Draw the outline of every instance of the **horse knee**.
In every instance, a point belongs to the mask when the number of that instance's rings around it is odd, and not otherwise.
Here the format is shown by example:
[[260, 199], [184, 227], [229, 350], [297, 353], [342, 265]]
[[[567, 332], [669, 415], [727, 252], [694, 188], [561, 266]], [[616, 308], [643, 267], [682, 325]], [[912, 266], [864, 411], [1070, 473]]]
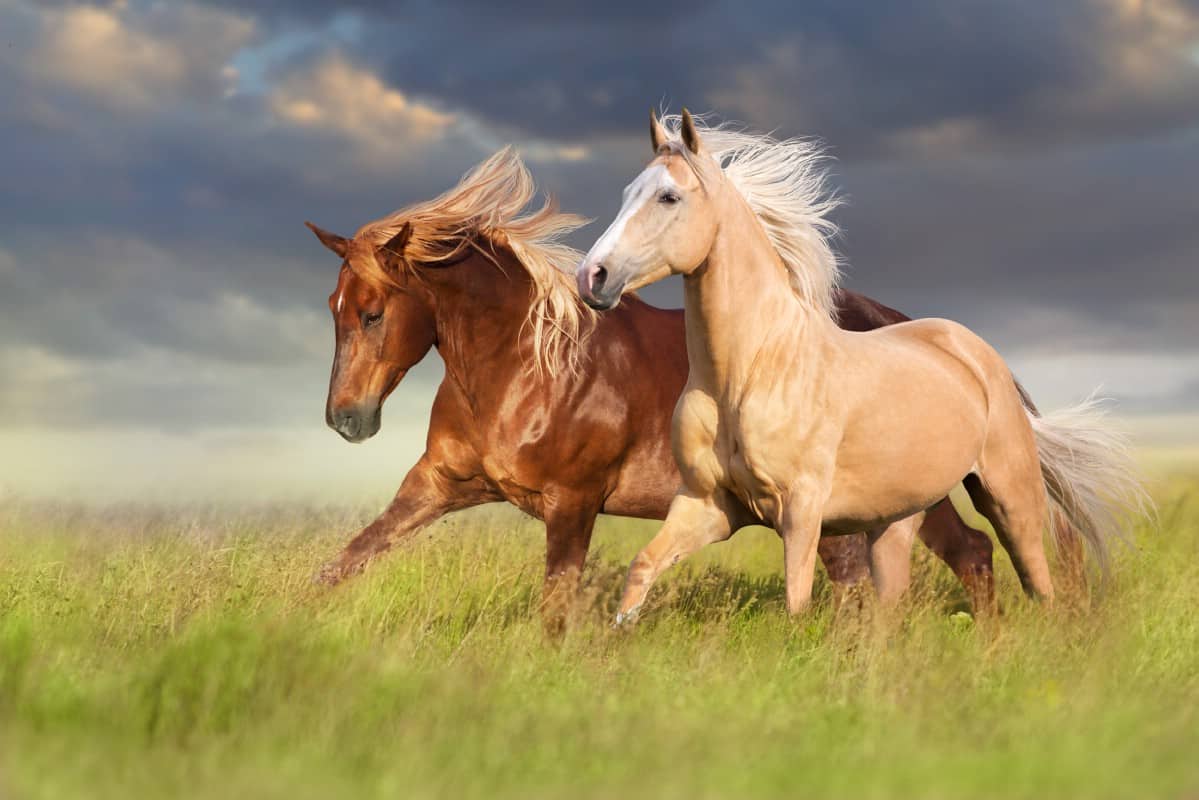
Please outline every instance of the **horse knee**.
[[634, 557], [627, 570], [626, 583], [631, 586], [640, 584], [646, 582], [648, 576], [652, 575], [655, 565], [655, 561], [652, 555], [643, 550]]

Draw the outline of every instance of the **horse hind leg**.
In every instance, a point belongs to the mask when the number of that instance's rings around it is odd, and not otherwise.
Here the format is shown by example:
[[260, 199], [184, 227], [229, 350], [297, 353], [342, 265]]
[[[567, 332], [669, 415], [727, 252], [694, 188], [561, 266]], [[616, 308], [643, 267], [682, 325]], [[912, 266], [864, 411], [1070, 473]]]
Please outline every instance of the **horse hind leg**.
[[980, 474], [969, 474], [963, 482], [977, 510], [991, 522], [1001, 544], [1008, 553], [1026, 594], [1050, 603], [1054, 595], [1043, 538], [1047, 502], [1038, 463], [1034, 463], [1034, 469], [1014, 469], [1009, 466], [1014, 460], [1000, 462], [1002, 466], [981, 468]]
[[989, 613], [995, 610], [992, 558], [993, 554], [993, 545], [988, 535], [967, 525], [954, 507], [948, 497], [928, 509], [918, 534], [924, 544], [951, 568], [967, 592], [972, 607], [976, 613]]

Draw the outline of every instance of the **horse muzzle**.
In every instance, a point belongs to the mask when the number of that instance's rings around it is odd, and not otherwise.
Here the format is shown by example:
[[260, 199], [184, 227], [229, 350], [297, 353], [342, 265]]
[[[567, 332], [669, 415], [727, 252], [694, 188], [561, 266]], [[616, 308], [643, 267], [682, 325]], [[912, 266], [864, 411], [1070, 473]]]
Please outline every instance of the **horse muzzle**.
[[624, 280], [614, 279], [602, 262], [581, 264], [576, 273], [579, 294], [584, 303], [593, 309], [602, 311], [611, 309], [618, 304], [625, 284]]
[[327, 424], [347, 441], [354, 443], [359, 443], [374, 436], [379, 431], [381, 420], [380, 407], [376, 404], [373, 408], [366, 406], [357, 406], [339, 409], [330, 409], [326, 416]]

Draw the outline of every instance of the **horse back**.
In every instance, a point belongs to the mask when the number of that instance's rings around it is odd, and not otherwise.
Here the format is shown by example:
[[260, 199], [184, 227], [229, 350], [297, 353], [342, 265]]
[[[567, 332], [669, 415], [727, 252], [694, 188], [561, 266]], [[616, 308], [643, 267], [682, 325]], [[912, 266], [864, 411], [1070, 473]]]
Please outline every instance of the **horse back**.
[[858, 332], [864, 332], [911, 320], [908, 316], [871, 298], [851, 290], [838, 287], [834, 292], [834, 299], [838, 326], [844, 330]]

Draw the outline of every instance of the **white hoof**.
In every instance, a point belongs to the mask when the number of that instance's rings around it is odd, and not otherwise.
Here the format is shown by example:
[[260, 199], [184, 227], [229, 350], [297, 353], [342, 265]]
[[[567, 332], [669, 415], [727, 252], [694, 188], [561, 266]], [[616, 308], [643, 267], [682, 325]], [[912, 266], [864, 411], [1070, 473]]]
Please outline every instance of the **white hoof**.
[[630, 625], [636, 621], [639, 608], [634, 608], [626, 612], [619, 612], [615, 618], [614, 627], [618, 628]]

